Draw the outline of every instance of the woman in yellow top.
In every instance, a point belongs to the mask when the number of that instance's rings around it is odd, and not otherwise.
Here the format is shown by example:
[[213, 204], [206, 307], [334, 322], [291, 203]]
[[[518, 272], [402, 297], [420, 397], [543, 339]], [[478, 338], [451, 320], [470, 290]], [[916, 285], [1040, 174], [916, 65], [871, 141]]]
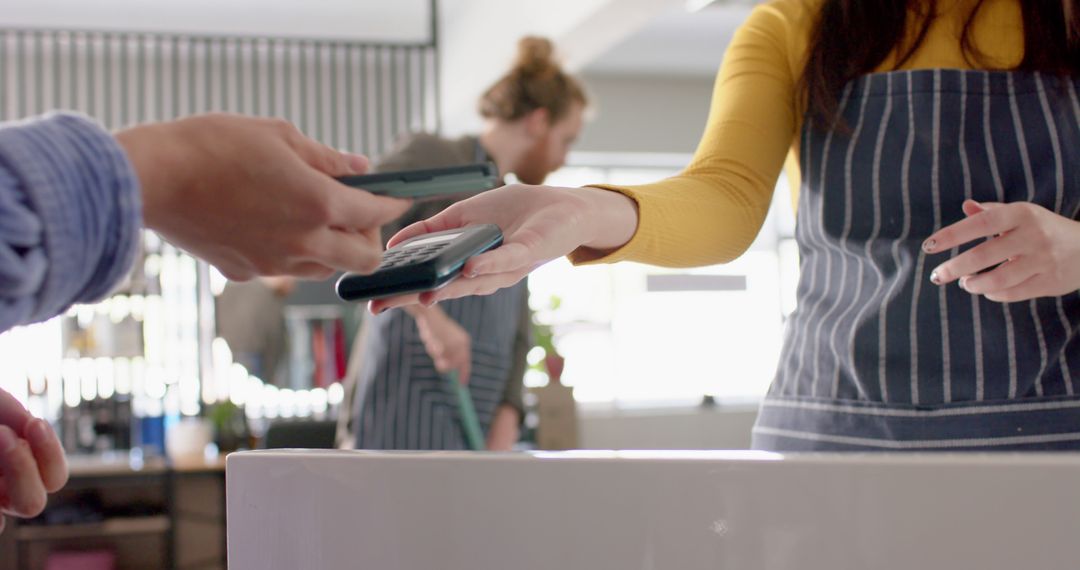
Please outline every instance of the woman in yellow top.
[[[743, 253], [759, 230], [786, 154], [800, 178], [797, 233], [802, 258], [798, 308], [788, 323], [781, 361], [754, 431], [754, 447], [777, 450], [956, 449], [1080, 449], [1080, 168], [1080, 1], [1067, 0], [776, 0], [756, 8], [728, 48], [716, 85], [706, 132], [690, 165], [678, 176], [645, 186], [534, 190], [515, 185], [475, 197], [400, 232], [391, 243], [422, 233], [477, 223], [498, 223], [508, 238], [502, 248], [470, 260], [463, 279], [418, 299], [424, 303], [508, 286], [545, 261], [567, 254], [577, 263], [629, 260], [675, 267], [725, 262]], [[373, 311], [418, 300], [414, 297], [373, 304]]]

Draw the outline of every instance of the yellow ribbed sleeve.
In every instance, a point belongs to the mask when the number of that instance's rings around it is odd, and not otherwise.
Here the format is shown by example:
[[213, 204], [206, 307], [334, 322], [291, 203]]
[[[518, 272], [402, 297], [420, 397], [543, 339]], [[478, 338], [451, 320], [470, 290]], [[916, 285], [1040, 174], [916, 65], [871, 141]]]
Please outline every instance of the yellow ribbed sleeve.
[[[592, 185], [626, 195], [637, 203], [639, 215], [637, 231], [626, 245], [602, 257], [583, 247], [569, 256], [573, 263], [609, 263], [626, 260], [672, 267], [699, 266], [727, 262], [741, 255], [757, 236], [768, 211], [774, 187], [789, 152], [795, 156], [802, 115], [797, 88], [817, 7], [822, 0], [776, 0], [757, 7], [735, 34], [727, 50], [714, 87], [709, 115], [704, 133], [690, 164], [679, 175], [651, 184], [631, 186]], [[1023, 37], [1018, 0], [988, 0], [975, 21], [974, 38], [987, 64], [1005, 67], [1017, 64], [1023, 52]], [[920, 49], [902, 68], [970, 68], [971, 64], [961, 51], [958, 39], [971, 3], [961, 0], [945, 6]], [[885, 61], [879, 70], [893, 70], [893, 61]], [[797, 192], [798, 172], [792, 172], [793, 190]]]

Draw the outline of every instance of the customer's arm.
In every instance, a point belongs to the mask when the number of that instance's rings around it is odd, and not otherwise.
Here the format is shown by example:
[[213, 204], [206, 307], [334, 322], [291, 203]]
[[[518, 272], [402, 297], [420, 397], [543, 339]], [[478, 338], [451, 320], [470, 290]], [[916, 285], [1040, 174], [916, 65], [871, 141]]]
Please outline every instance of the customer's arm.
[[229, 277], [243, 279], [259, 274], [326, 275], [336, 268], [370, 272], [380, 261], [379, 224], [401, 215], [409, 203], [375, 196], [337, 184], [331, 176], [365, 171], [366, 158], [340, 153], [304, 137], [295, 128], [281, 121], [225, 115], [205, 115], [167, 123], [141, 125], [112, 136], [86, 118], [74, 115], [59, 115], [0, 127], [0, 329], [50, 318], [74, 303], [95, 300], [110, 292], [132, 264], [142, 221], [169, 240], [218, 266]]
[[[343, 154], [311, 141], [282, 121], [223, 115], [200, 116], [173, 122], [139, 126], [112, 136], [87, 119], [73, 114], [0, 125], [0, 330], [53, 317], [74, 303], [93, 301], [106, 295], [126, 273], [133, 261], [142, 222], [176, 244], [217, 265], [228, 277], [245, 278], [258, 274], [324, 275], [335, 269], [372, 270], [380, 259], [378, 225], [403, 213], [409, 203], [373, 196], [338, 184], [330, 177], [366, 170], [365, 158]], [[68, 475], [61, 448], [49, 425], [33, 418], [10, 395], [0, 390], [0, 513], [32, 517], [44, 508], [45, 494], [62, 486]]]
[[[100, 298], [124, 275], [133, 259], [141, 208], [137, 182], [123, 154], [109, 134], [85, 118], [72, 115], [58, 115], [42, 120], [12, 123], [0, 127], [0, 330], [49, 318], [75, 302]], [[60, 443], [47, 422], [33, 418], [14, 397], [0, 389], [0, 529], [5, 516], [34, 517], [44, 509], [47, 493], [57, 491], [67, 480], [67, 466]]]
[[73, 115], [55, 115], [45, 119], [8, 124], [0, 128], [0, 330], [50, 318], [74, 303], [95, 300], [105, 295], [124, 276], [134, 260], [142, 208], [138, 181], [119, 144], [105, 131], [84, 117]]

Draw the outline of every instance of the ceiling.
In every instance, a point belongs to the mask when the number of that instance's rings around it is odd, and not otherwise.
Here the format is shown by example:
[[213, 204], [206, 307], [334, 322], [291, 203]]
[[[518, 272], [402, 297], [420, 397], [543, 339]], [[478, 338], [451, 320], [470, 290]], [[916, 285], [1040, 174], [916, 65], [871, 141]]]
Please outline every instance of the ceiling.
[[[233, 0], [223, 3], [217, 0], [94, 0], [1, 0], [5, 7], [0, 16], [0, 25], [11, 27], [49, 27], [87, 29], [184, 31], [188, 32], [346, 38], [398, 41], [426, 41], [430, 24], [429, 0], [305, 0]], [[712, 77], [716, 72], [723, 52], [735, 29], [747, 16], [756, 0], [650, 0], [653, 6], [667, 6], [641, 28], [636, 27], [597, 57], [591, 54], [584, 66], [585, 73], [635, 75], [672, 75]], [[507, 1], [489, 3], [479, 0], [440, 0], [443, 14], [472, 13], [464, 9], [475, 3], [490, 17], [470, 20], [471, 31], [496, 25], [513, 27], [513, 20], [502, 20], [492, 10]], [[569, 4], [553, 4], [528, 18], [534, 19], [541, 15], [572, 20], [578, 17], [569, 6], [609, 3], [618, 10], [630, 10], [650, 2], [621, 0], [579, 0]], [[697, 11], [687, 10], [688, 2], [708, 5]], [[519, 12], [530, 2], [519, 0], [514, 9]]]
[[175, 32], [216, 35], [241, 35], [316, 38], [401, 42], [426, 42], [430, 40], [431, 19], [430, 0], [236, 0], [0, 0], [0, 28], [41, 28], [91, 30]]
[[724, 51], [736, 29], [749, 14], [755, 1], [715, 1], [703, 9], [693, 12], [681, 5], [667, 10], [644, 27], [621, 41], [584, 67], [585, 73], [595, 74], [640, 75], [669, 75], [695, 77], [714, 77], [718, 68]]

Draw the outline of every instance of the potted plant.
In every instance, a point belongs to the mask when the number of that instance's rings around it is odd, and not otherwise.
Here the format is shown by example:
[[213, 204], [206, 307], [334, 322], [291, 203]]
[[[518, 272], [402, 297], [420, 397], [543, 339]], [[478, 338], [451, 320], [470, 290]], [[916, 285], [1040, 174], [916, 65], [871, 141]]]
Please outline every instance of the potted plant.
[[210, 406], [207, 411], [207, 415], [214, 429], [214, 441], [218, 448], [220, 453], [227, 453], [249, 446], [249, 432], [243, 408], [227, 400]]
[[[544, 358], [531, 366], [535, 370], [543, 372], [547, 375], [549, 382], [559, 384], [565, 361], [554, 346], [554, 333], [551, 325], [540, 322], [534, 312], [532, 321], [534, 345], [544, 350]], [[555, 311], [561, 306], [561, 299], [557, 296], [553, 296], [549, 299], [548, 310]]]

